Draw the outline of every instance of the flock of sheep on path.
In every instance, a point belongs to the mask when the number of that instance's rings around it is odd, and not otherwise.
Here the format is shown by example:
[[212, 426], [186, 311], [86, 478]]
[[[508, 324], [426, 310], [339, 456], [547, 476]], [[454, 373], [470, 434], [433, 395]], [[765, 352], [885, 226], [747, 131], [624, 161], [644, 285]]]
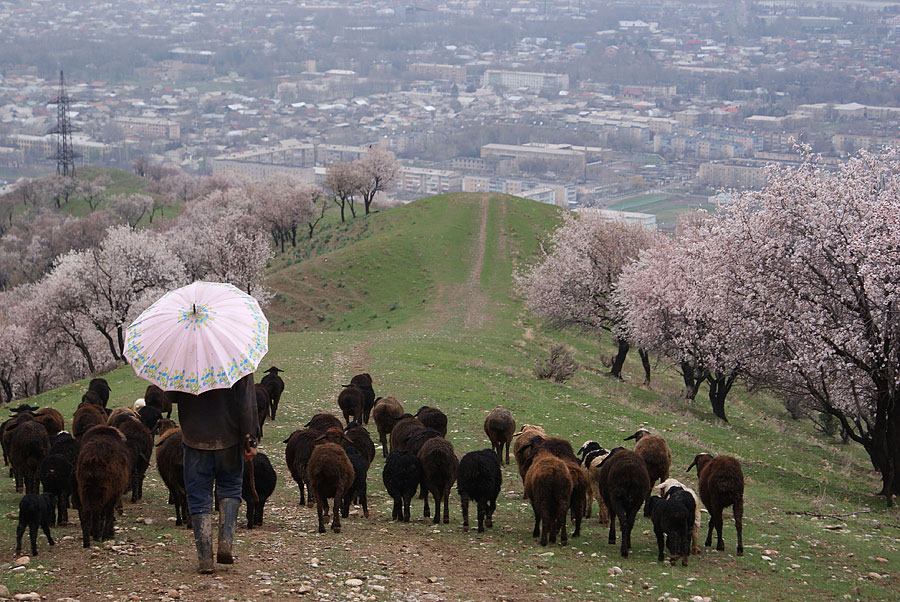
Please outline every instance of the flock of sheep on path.
[[[609, 524], [609, 544], [616, 544], [616, 519], [621, 531], [620, 555], [628, 557], [635, 518], [641, 507], [652, 522], [658, 546], [658, 561], [664, 561], [664, 546], [686, 566], [689, 554], [699, 552], [700, 500], [711, 515], [705, 545], [710, 546], [714, 527], [717, 533], [717, 550], [724, 550], [722, 535], [723, 509], [732, 506], [737, 536], [737, 554], [742, 556], [743, 475], [739, 461], [729, 456], [697, 455], [687, 470], [697, 466], [700, 494], [669, 476], [672, 454], [664, 438], [642, 428], [625, 440], [636, 440], [633, 451], [620, 446], [608, 451], [594, 441], [587, 441], [576, 454], [567, 440], [549, 437], [541, 426], [525, 425], [517, 432], [512, 413], [498, 405], [485, 418], [484, 430], [493, 448], [470, 452], [459, 459], [447, 437], [447, 416], [437, 408], [424, 406], [411, 416], [394, 397], [376, 398], [370, 374], [355, 375], [337, 397], [346, 426], [335, 414], [318, 414], [284, 441], [286, 464], [299, 489], [300, 505], [316, 503], [319, 533], [324, 533], [330, 513], [332, 530], [338, 534], [352, 504], [359, 504], [368, 519], [367, 474], [377, 451], [365, 425], [374, 420], [385, 459], [382, 481], [393, 502], [392, 520], [409, 522], [411, 498], [420, 490], [426, 519], [431, 516], [429, 496], [434, 500], [433, 523], [448, 523], [451, 488], [456, 484], [461, 501], [464, 529], [469, 529], [469, 502], [476, 505], [478, 533], [491, 526], [502, 481], [501, 462], [510, 463], [510, 444], [534, 515], [533, 535], [543, 546], [550, 542], [567, 544], [569, 517], [573, 524], [572, 538], [580, 534], [582, 518], [590, 518], [595, 499], [600, 523]], [[132, 503], [142, 499], [142, 482], [155, 448], [157, 469], [169, 491], [177, 525], [192, 526], [185, 493], [181, 430], [171, 418], [172, 405], [163, 391], [152, 384], [134, 406], [107, 410], [110, 388], [105, 379], [93, 379], [73, 417], [71, 434], [58, 410], [21, 405], [0, 428], [4, 462], [11, 466], [17, 492], [26, 491], [20, 503], [16, 553], [20, 553], [24, 531], [30, 527], [31, 553], [37, 555], [36, 538], [40, 526], [53, 546], [50, 525], [67, 524], [69, 504], [79, 510], [84, 545], [112, 538], [116, 510], [122, 513], [122, 497], [130, 490]], [[276, 473], [265, 453], [254, 456], [253, 471], [245, 470], [243, 498], [247, 503], [247, 528], [262, 525], [264, 504], [276, 487]], [[273, 366], [255, 387], [261, 428], [267, 418], [275, 419], [284, 383]]]

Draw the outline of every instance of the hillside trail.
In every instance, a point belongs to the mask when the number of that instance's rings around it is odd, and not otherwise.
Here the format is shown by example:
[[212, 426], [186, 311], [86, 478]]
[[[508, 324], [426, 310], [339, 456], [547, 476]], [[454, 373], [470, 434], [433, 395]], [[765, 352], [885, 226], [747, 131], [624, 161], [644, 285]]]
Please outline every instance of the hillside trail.
[[505, 203], [502, 199], [496, 199], [483, 195], [478, 201], [480, 205], [480, 223], [477, 237], [472, 247], [464, 251], [460, 260], [470, 266], [467, 278], [461, 283], [449, 286], [439, 283], [434, 300], [425, 313], [426, 318], [423, 324], [417, 325], [432, 330], [453, 330], [476, 331], [482, 329], [491, 320], [489, 299], [481, 284], [481, 280], [487, 243], [489, 207], [491, 202]]

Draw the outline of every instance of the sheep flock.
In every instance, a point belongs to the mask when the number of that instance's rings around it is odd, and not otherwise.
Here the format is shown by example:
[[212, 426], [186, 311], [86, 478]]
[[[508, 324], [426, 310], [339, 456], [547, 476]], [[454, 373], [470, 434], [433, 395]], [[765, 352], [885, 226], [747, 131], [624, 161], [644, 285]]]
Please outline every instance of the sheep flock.
[[[391, 521], [416, 523], [412, 501], [418, 493], [426, 525], [451, 522], [451, 499], [455, 486], [461, 524], [468, 532], [470, 501], [479, 534], [505, 520], [496, 503], [503, 490], [503, 468], [512, 445], [526, 503], [533, 509], [533, 536], [542, 546], [582, 536], [582, 521], [597, 513], [597, 523], [607, 529], [608, 544], [618, 544], [620, 556], [627, 557], [634, 546], [656, 550], [661, 562], [667, 547], [673, 564], [700, 552], [701, 504], [709, 513], [707, 547], [717, 531], [716, 550], [724, 550], [723, 509], [732, 507], [739, 557], [743, 553], [742, 528], [744, 477], [736, 458], [698, 453], [687, 470], [697, 467], [698, 492], [670, 476], [672, 453], [664, 438], [642, 427], [625, 440], [635, 440], [634, 449], [618, 446], [606, 449], [597, 441], [585, 441], [575, 453], [572, 444], [539, 425], [522, 424], [517, 432], [513, 412], [499, 405], [484, 416], [485, 448], [459, 456], [446, 434], [454, 419], [436, 407], [422, 406], [413, 415], [393, 396], [375, 397], [373, 378], [368, 373], [357, 375], [334, 396], [334, 413], [319, 413], [281, 442], [290, 477], [300, 505], [315, 505], [318, 533], [352, 531], [354, 520], [370, 520], [367, 495], [373, 483], [369, 474], [377, 452], [368, 424], [371, 415], [384, 460], [380, 480], [392, 503]], [[126, 493], [133, 504], [141, 500], [143, 479], [155, 453], [155, 466], [168, 491], [176, 526], [192, 527], [184, 491], [182, 437], [165, 393], [152, 385], [136, 403], [113, 410], [107, 408], [111, 390], [104, 379], [93, 379], [71, 421], [71, 433], [58, 410], [20, 405], [0, 427], [0, 443], [18, 494], [23, 492], [17, 548], [28, 525], [34, 554], [37, 526], [43, 529], [52, 545], [49, 527], [68, 524], [68, 508], [78, 510], [84, 548], [113, 537], [117, 512], [121, 514]], [[256, 457], [254, 496], [244, 471], [248, 530], [263, 524], [265, 502], [277, 487], [277, 475], [267, 455]], [[274, 420], [285, 387], [277, 368], [272, 367], [258, 387], [260, 418]], [[655, 542], [634, 529], [642, 508]], [[351, 505], [362, 506], [352, 520], [348, 520]]]

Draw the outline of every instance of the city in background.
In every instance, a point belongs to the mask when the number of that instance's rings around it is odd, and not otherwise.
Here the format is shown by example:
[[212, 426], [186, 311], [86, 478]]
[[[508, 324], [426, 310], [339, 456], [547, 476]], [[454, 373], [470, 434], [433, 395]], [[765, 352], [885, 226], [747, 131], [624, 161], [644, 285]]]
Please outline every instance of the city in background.
[[54, 173], [56, 112], [60, 70], [65, 72], [77, 165], [110, 165], [128, 169], [135, 156], [193, 173], [236, 172], [257, 180], [284, 172], [310, 183], [322, 182], [328, 164], [359, 159], [372, 144], [389, 148], [402, 162], [401, 178], [389, 195], [401, 202], [449, 191], [502, 192], [568, 207], [600, 207], [651, 215], [665, 229], [685, 207], [712, 207], [723, 190], [763, 187], [767, 163], [795, 164], [802, 143], [834, 164], [860, 149], [875, 149], [900, 142], [900, 4], [889, 2], [722, 2], [640, 1], [603, 3], [583, 0], [494, 0], [342, 3], [224, 2], [102, 4], [77, 1], [0, 4], [0, 178], [10, 185], [21, 177]]

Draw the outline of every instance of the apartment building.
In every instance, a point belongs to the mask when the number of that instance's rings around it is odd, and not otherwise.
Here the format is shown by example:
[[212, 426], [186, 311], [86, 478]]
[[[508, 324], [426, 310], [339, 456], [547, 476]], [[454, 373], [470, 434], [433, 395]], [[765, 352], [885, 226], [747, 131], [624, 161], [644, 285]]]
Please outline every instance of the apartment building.
[[409, 73], [419, 78], [431, 80], [446, 80], [461, 85], [466, 84], [467, 68], [463, 66], [445, 64], [425, 63], [412, 63], [408, 68]]
[[488, 69], [484, 73], [482, 79], [482, 86], [501, 86], [509, 88], [524, 88], [538, 92], [545, 90], [567, 90], [569, 86], [569, 78], [567, 74], [495, 70]]
[[145, 137], [171, 139], [177, 139], [181, 138], [180, 123], [171, 120], [155, 118], [129, 117], [122, 117], [114, 119], [114, 123], [120, 127], [124, 133]]

